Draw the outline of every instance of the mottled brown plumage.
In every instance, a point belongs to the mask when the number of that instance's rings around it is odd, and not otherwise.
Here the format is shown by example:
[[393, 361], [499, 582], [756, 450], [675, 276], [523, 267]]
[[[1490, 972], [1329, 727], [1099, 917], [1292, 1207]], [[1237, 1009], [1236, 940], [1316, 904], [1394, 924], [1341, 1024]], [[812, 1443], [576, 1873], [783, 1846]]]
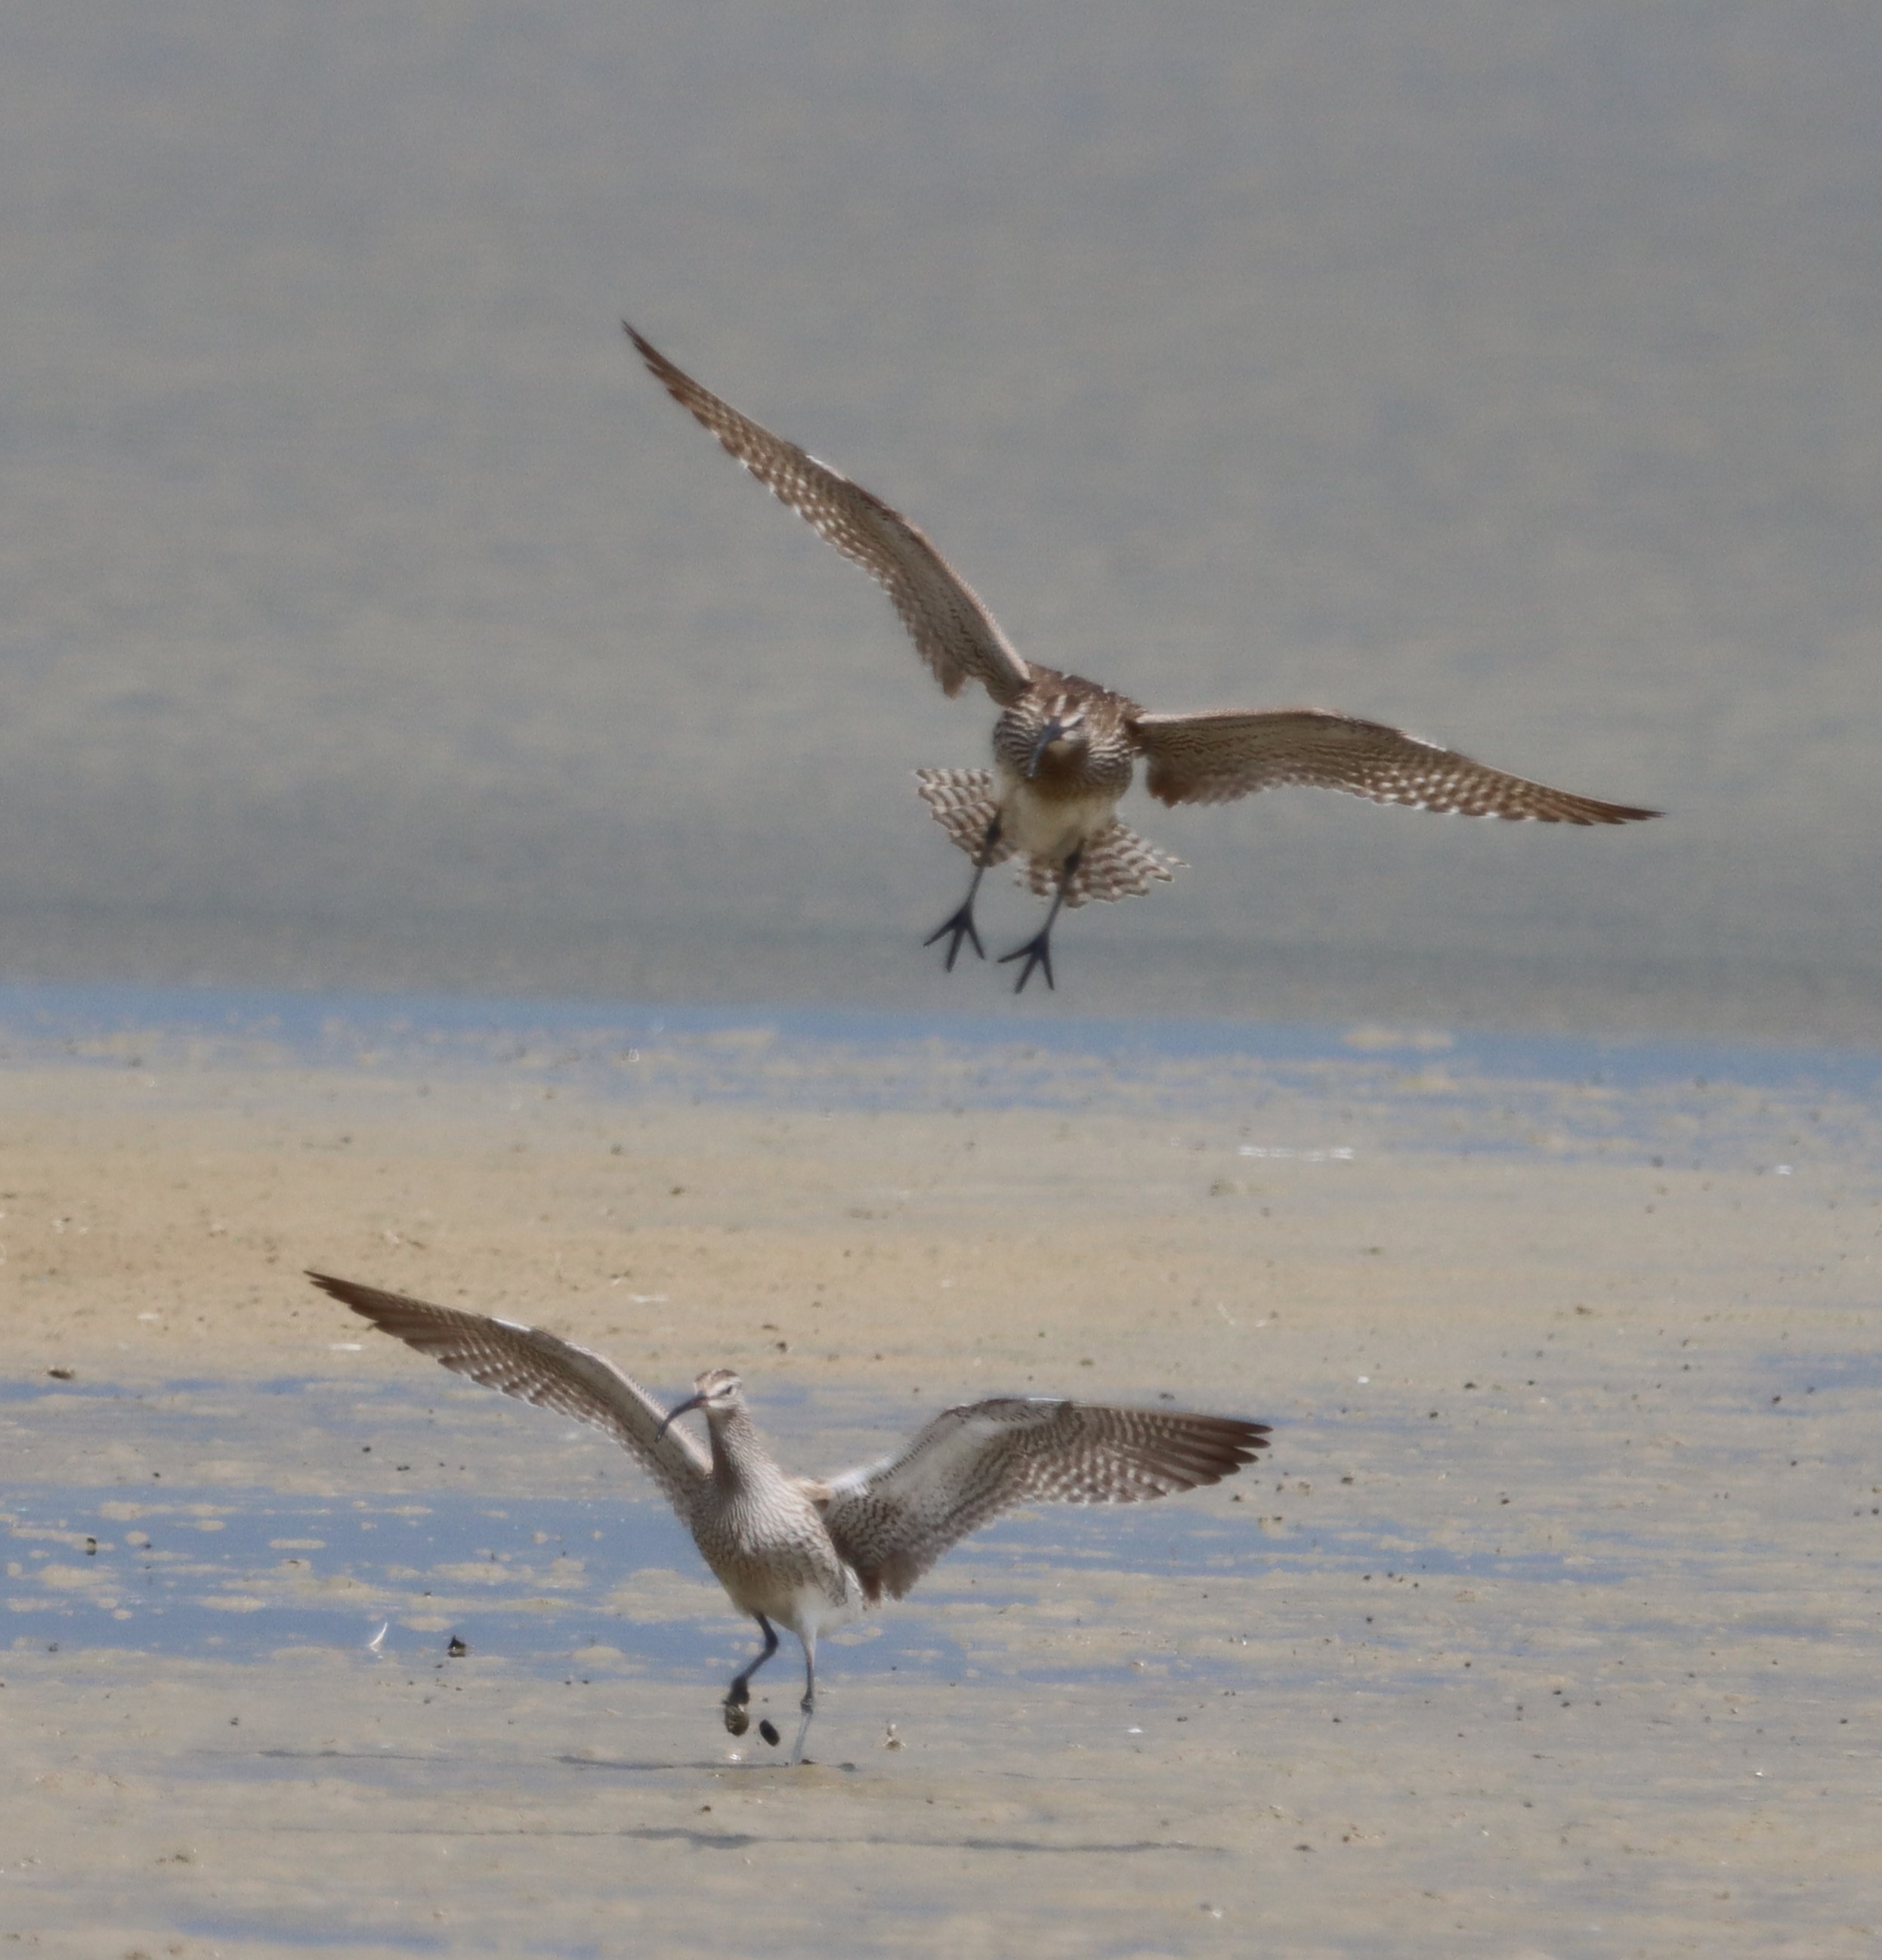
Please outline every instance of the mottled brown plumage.
[[756, 478], [885, 588], [921, 657], [950, 697], [969, 679], [979, 681], [1003, 711], [993, 733], [996, 771], [919, 771], [919, 791], [951, 838], [974, 859], [974, 875], [962, 905], [926, 942], [949, 937], [946, 963], [951, 970], [965, 940], [984, 957], [972, 912], [981, 877], [989, 866], [1019, 855], [1022, 882], [1054, 901], [1041, 933], [1002, 959], [1024, 959], [1016, 991], [1039, 968], [1051, 987], [1050, 932], [1060, 908], [1143, 893], [1180, 864], [1129, 829], [1114, 814], [1140, 756], [1147, 763], [1146, 788], [1166, 804], [1221, 803], [1276, 786], [1302, 784], [1447, 813], [1584, 826], [1615, 825], [1650, 819], [1659, 812], [1578, 797], [1488, 767], [1395, 727], [1315, 708], [1156, 714], [1099, 684], [1026, 662], [1015, 651], [983, 603], [917, 527], [881, 499], [729, 406], [672, 364], [629, 326], [627, 332], [653, 374]]
[[[887, 1597], [901, 1597], [950, 1547], [1007, 1508], [1027, 1502], [1130, 1503], [1216, 1483], [1253, 1459], [1267, 1443], [1268, 1427], [1238, 1419], [1033, 1398], [996, 1398], [944, 1411], [892, 1456], [825, 1480], [788, 1475], [768, 1454], [752, 1424], [737, 1374], [714, 1368], [697, 1378], [694, 1394], [669, 1411], [606, 1359], [545, 1331], [444, 1307], [318, 1273], [313, 1282], [383, 1331], [466, 1377], [597, 1427], [622, 1444], [656, 1480], [736, 1606], [758, 1621], [766, 1645], [727, 1691], [723, 1719], [734, 1736], [745, 1732], [751, 1675], [777, 1650], [773, 1620], [797, 1634], [806, 1653], [806, 1684], [793, 1760], [800, 1760], [815, 1703], [814, 1660], [817, 1635]], [[697, 1408], [706, 1414], [710, 1454], [673, 1424], [675, 1418]]]

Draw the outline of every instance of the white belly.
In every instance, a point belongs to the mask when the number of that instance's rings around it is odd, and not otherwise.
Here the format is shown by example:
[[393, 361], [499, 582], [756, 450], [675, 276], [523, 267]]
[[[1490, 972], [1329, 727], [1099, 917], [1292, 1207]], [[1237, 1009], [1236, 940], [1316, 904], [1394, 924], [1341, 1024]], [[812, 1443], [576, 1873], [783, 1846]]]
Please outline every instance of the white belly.
[[749, 1573], [722, 1573], [719, 1575], [734, 1604], [745, 1614], [761, 1614], [801, 1637], [815, 1638], [821, 1631], [854, 1620], [864, 1611], [866, 1602], [860, 1585], [846, 1567], [842, 1572], [840, 1598], [832, 1596], [831, 1586], [818, 1580], [769, 1573], [761, 1578]]
[[1002, 771], [1001, 837], [1031, 858], [1060, 865], [1072, 851], [1105, 829], [1113, 821], [1118, 797], [1097, 791], [1072, 800], [1041, 797], [1030, 782]]

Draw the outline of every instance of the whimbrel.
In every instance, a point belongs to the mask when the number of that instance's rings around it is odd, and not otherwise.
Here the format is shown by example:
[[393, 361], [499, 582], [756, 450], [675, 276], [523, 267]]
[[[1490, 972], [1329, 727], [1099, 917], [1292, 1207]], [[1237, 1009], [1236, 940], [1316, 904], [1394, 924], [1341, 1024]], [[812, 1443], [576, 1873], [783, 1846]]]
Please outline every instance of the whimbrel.
[[[644, 1389], [603, 1357], [546, 1331], [442, 1306], [314, 1272], [313, 1282], [381, 1329], [470, 1379], [601, 1429], [632, 1455], [660, 1486], [736, 1608], [756, 1620], [765, 1644], [730, 1684], [722, 1706], [726, 1729], [736, 1737], [747, 1729], [751, 1677], [777, 1650], [774, 1621], [798, 1636], [805, 1653], [806, 1684], [792, 1762], [800, 1762], [814, 1709], [816, 1639], [887, 1596], [901, 1598], [949, 1548], [1012, 1505], [1038, 1501], [1123, 1503], [1213, 1484], [1234, 1473], [1267, 1445], [1268, 1426], [1235, 1418], [1027, 1397], [995, 1398], [944, 1411], [882, 1461], [821, 1480], [786, 1474], [769, 1455], [752, 1422], [738, 1374], [720, 1367], [698, 1376], [693, 1395], [665, 1411]], [[692, 1409], [704, 1412], [709, 1455], [674, 1421]]]
[[1060, 910], [1145, 893], [1181, 864], [1118, 821], [1115, 811], [1143, 756], [1149, 792], [1167, 804], [1222, 803], [1273, 787], [1300, 784], [1445, 813], [1585, 826], [1643, 821], [1661, 813], [1575, 796], [1489, 767], [1395, 727], [1318, 708], [1156, 714], [1098, 683], [1026, 661], [1013, 647], [982, 602], [916, 526], [873, 494], [745, 416], [686, 374], [628, 325], [627, 332], [653, 375], [753, 476], [885, 588], [922, 659], [950, 698], [970, 679], [981, 683], [1002, 711], [993, 733], [995, 768], [919, 770], [918, 790], [951, 839], [973, 860], [972, 880], [961, 905], [924, 943], [949, 938], [945, 964], [951, 972], [965, 940], [985, 959], [973, 911], [981, 877], [989, 867], [1017, 855], [1020, 881], [1052, 902], [1040, 932], [1000, 961], [1023, 960], [1014, 991], [1022, 991], [1035, 969], [1054, 986], [1049, 937]]

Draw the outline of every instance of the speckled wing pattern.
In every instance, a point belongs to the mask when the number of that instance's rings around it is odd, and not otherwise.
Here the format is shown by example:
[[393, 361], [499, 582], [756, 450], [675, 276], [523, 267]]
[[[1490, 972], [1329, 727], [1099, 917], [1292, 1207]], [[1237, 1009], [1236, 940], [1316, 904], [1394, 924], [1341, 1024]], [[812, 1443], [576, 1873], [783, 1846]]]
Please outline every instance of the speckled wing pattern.
[[1224, 802], [1275, 786], [1305, 784], [1444, 813], [1578, 825], [1610, 825], [1651, 819], [1660, 813], [1582, 797], [1492, 768], [1394, 727], [1320, 710], [1222, 711], [1187, 715], [1143, 714], [1133, 724], [1137, 744], [1149, 761], [1146, 788], [1166, 803]]
[[603, 1431], [636, 1458], [684, 1518], [690, 1519], [692, 1497], [710, 1473], [709, 1459], [678, 1424], [658, 1434], [666, 1412], [643, 1388], [602, 1357], [545, 1331], [435, 1305], [324, 1274], [309, 1273], [314, 1284], [387, 1333], [463, 1376], [526, 1402], [554, 1410]]
[[980, 600], [917, 527], [885, 502], [797, 446], [767, 431], [696, 382], [628, 325], [628, 336], [653, 374], [760, 482], [806, 519], [824, 538], [885, 588], [922, 658], [951, 698], [968, 679], [978, 680], [997, 703], [1008, 706], [1030, 685], [1032, 673]]
[[1267, 1426], [1232, 1418], [1032, 1398], [1005, 1398], [951, 1409], [935, 1418], [897, 1455], [828, 1481], [819, 1505], [832, 1539], [872, 1599], [904, 1595], [946, 1551], [1005, 1509], [1028, 1500], [1089, 1503], [1141, 1501], [1219, 1481], [1254, 1459], [1268, 1442]]

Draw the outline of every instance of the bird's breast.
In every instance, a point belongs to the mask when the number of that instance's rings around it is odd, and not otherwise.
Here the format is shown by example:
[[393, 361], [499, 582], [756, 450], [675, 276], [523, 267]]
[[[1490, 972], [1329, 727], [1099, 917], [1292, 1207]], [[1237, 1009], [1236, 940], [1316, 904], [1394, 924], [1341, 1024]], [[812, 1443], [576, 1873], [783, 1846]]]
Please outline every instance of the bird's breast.
[[1043, 770], [1034, 778], [1002, 770], [1001, 836], [1031, 858], [1058, 862], [1111, 825], [1122, 789], [1071, 785], [1048, 779]]
[[702, 1507], [692, 1522], [698, 1549], [736, 1607], [747, 1613], [761, 1613], [800, 1633], [805, 1624], [828, 1624], [861, 1607], [860, 1586], [831, 1541], [819, 1513], [793, 1485], [781, 1479], [777, 1484]]
[[762, 1615], [798, 1634], [844, 1622], [863, 1610], [863, 1590], [854, 1573], [839, 1558], [805, 1548], [755, 1559], [737, 1555], [709, 1561], [733, 1603], [742, 1612]]

